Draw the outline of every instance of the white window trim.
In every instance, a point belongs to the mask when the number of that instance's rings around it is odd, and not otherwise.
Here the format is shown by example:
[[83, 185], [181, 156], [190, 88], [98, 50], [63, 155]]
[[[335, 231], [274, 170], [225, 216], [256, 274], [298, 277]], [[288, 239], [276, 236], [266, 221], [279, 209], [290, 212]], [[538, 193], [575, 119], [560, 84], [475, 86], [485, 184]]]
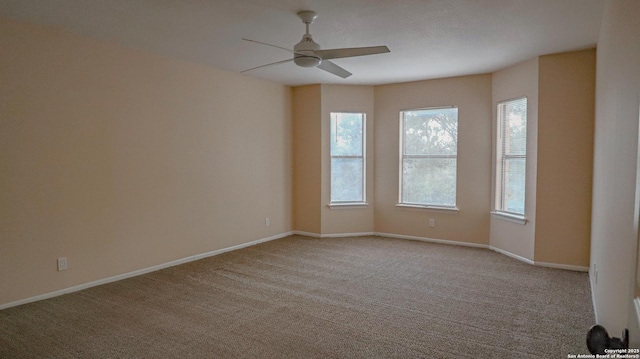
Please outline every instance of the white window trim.
[[455, 206], [442, 206], [430, 204], [421, 204], [405, 202], [402, 201], [403, 187], [402, 188], [403, 180], [402, 174], [404, 154], [404, 123], [403, 112], [410, 111], [428, 110], [453, 108], [460, 109], [455, 105], [450, 106], [442, 106], [408, 109], [401, 110], [399, 114], [399, 157], [398, 180], [398, 202], [395, 207], [413, 208], [450, 211], [459, 211], [457, 206], [458, 202], [457, 173], [457, 162], [458, 156], [457, 151], [455, 156], [451, 155], [443, 155], [443, 157], [456, 158], [456, 191]]
[[496, 218], [523, 225], [525, 225], [530, 221], [523, 215], [500, 211], [491, 211], [490, 214]]
[[351, 209], [366, 208], [370, 205], [369, 204], [368, 202], [332, 202], [327, 205], [327, 206], [332, 209]]
[[[528, 221], [526, 217], [526, 197], [527, 193], [526, 186], [527, 180], [525, 174], [525, 196], [523, 206], [524, 204], [524, 213], [515, 213], [504, 211], [497, 207], [501, 204], [499, 199], [503, 190], [501, 182], [501, 177], [498, 173], [498, 162], [502, 162], [503, 159], [498, 150], [498, 146], [501, 146], [501, 138], [500, 140], [501, 127], [498, 121], [500, 114], [499, 107], [501, 104], [524, 99], [527, 101], [527, 125], [528, 123], [528, 100], [527, 96], [521, 96], [497, 102], [496, 105], [496, 129], [495, 136], [496, 134], [495, 151], [496, 151], [494, 171], [495, 180], [494, 187], [494, 199], [493, 210], [489, 212], [495, 217], [519, 224], [525, 225]], [[525, 169], [528, 158], [528, 151], [526, 155], [511, 156], [512, 158], [519, 157], [525, 157]], [[528, 141], [528, 130], [527, 132], [527, 143]]]
[[[332, 122], [331, 114], [336, 113], [341, 113], [362, 114], [362, 157], [363, 161], [362, 184], [363, 184], [362, 189], [363, 197], [362, 201], [331, 201], [331, 198], [327, 206], [331, 209], [346, 209], [368, 207], [367, 198], [367, 174], [366, 176], [367, 168], [367, 158], [366, 154], [367, 150], [367, 136], [366, 138], [367, 127], [366, 112], [350, 111], [331, 111], [330, 113], [329, 128], [331, 128], [331, 120]], [[332, 186], [331, 177], [331, 163], [333, 158], [360, 158], [360, 156], [331, 156], [331, 144], [329, 144], [329, 196], [331, 197], [331, 184]], [[331, 136], [329, 136], [329, 141], [331, 140]]]
[[397, 203], [395, 207], [406, 208], [419, 209], [436, 211], [453, 212], [459, 212], [459, 208], [457, 206], [455, 207], [444, 206], [426, 205], [407, 203]]

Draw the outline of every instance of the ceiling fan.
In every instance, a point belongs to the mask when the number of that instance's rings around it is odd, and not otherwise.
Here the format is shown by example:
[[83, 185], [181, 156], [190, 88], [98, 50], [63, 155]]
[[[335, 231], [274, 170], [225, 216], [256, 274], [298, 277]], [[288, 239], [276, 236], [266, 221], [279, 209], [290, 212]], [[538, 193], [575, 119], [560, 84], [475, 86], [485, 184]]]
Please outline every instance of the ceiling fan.
[[353, 48], [321, 49], [320, 45], [313, 40], [309, 30], [309, 25], [313, 23], [317, 18], [317, 14], [312, 11], [301, 11], [296, 14], [306, 26], [306, 32], [303, 36], [301, 41], [294, 46], [293, 50], [275, 45], [244, 38], [243, 40], [282, 49], [294, 53], [292, 58], [263, 65], [242, 71], [242, 73], [264, 67], [293, 61], [297, 65], [303, 67], [315, 67], [340, 77], [346, 78], [352, 75], [350, 72], [330, 61], [332, 59], [371, 55], [391, 52], [386, 46], [360, 47]]

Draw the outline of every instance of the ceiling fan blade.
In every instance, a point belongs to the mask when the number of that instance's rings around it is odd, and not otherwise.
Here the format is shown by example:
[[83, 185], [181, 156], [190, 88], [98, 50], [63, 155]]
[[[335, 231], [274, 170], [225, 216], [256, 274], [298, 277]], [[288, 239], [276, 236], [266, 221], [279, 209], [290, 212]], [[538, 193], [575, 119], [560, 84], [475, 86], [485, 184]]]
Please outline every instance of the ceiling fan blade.
[[263, 65], [252, 68], [245, 70], [241, 71], [241, 73], [247, 72], [253, 70], [264, 67], [275, 65], [279, 64], [293, 61], [293, 59], [288, 59], [280, 61], [279, 61]]
[[327, 60], [323, 60], [317, 67], [323, 70], [333, 74], [342, 78], [346, 78], [352, 75], [351, 73], [339, 66], [332, 62]]
[[250, 42], [256, 43], [264, 45], [281, 49], [287, 51], [291, 53], [295, 53], [293, 50], [275, 45], [270, 44], [249, 39], [245, 38], [243, 38], [241, 39]]
[[344, 48], [334, 49], [316, 50], [315, 53], [320, 56], [324, 60], [351, 57], [361, 56], [377, 54], [386, 53], [390, 52], [387, 46], [374, 46], [372, 47]]

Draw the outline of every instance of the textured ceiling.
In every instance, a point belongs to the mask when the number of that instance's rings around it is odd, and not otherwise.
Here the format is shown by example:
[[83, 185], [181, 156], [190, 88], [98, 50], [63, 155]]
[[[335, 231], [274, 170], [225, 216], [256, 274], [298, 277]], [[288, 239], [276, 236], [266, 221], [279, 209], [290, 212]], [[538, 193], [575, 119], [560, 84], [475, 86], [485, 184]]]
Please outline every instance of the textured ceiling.
[[244, 74], [290, 85], [318, 83], [353, 84], [382, 84], [490, 72], [544, 54], [595, 47], [603, 9], [603, 0], [269, 0], [0, 0], [0, 15], [39, 24], [62, 26], [77, 33], [204, 65], [235, 72], [288, 58], [292, 55], [286, 51], [240, 40], [244, 37], [288, 48], [300, 41], [305, 29], [296, 12], [303, 10], [313, 10], [319, 15], [310, 32], [323, 49], [332, 48], [387, 45], [392, 53], [332, 60], [354, 75], [344, 80], [315, 68], [301, 68], [291, 63], [257, 69]]

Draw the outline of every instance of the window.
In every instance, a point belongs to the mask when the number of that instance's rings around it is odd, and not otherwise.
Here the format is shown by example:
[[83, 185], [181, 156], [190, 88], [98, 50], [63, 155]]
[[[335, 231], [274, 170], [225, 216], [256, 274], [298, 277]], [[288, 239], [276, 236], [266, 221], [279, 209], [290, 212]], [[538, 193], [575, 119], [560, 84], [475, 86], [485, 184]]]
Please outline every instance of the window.
[[365, 157], [365, 135], [366, 121], [364, 113], [341, 113], [331, 113], [330, 137], [331, 175], [331, 204], [343, 204], [362, 203], [366, 202]]
[[498, 103], [497, 108], [496, 177], [495, 210], [500, 213], [510, 214], [524, 217], [525, 211], [526, 156], [527, 130], [527, 98], [520, 98]]
[[400, 121], [400, 140], [401, 146], [399, 203], [406, 205], [414, 205], [455, 209], [456, 205], [458, 107], [445, 107], [410, 110], [401, 112]]

